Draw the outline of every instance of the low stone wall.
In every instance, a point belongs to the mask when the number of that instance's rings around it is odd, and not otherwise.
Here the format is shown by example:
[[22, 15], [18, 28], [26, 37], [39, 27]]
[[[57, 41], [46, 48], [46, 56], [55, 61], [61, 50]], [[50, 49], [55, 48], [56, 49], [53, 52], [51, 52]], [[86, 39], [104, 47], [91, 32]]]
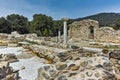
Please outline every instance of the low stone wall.
[[99, 28], [97, 31], [97, 35], [95, 39], [97, 40], [95, 41], [106, 42], [111, 42], [116, 43], [120, 43], [120, 31], [118, 31], [120, 30], [116, 31], [112, 28], [108, 27], [101, 27], [103, 28]]

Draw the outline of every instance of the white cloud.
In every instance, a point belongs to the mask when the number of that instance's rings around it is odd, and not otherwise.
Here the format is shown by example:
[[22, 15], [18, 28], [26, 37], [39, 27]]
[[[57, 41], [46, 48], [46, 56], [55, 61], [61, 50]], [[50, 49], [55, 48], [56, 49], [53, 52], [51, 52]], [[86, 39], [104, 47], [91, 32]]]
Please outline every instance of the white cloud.
[[[6, 16], [10, 14], [16, 13], [17, 15], [17, 13], [20, 14], [21, 13], [21, 9], [22, 11], [25, 7], [25, 9], [29, 9], [30, 8], [30, 4], [29, 6], [25, 1], [26, 0], [19, 0], [21, 1], [15, 0], [1, 0], [0, 5], [0, 16]], [[25, 12], [26, 12], [26, 11], [25, 10]]]

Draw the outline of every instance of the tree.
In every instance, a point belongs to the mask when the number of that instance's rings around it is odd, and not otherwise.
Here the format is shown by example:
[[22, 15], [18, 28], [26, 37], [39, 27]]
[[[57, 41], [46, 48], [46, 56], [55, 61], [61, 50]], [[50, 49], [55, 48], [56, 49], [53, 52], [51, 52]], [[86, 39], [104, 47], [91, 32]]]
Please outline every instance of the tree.
[[58, 31], [60, 31], [62, 35], [63, 33], [63, 21], [61, 20], [54, 20], [52, 29], [53, 33], [52, 36], [58, 36]]
[[116, 20], [116, 24], [113, 28], [116, 30], [120, 29], [120, 18]]
[[25, 17], [21, 15], [17, 14], [10, 14], [12, 15], [8, 15], [7, 18], [8, 22], [11, 24], [12, 30], [12, 31], [16, 31], [22, 34], [24, 33], [28, 33], [28, 26], [27, 28], [28, 24], [28, 19]]
[[31, 32], [35, 32], [40, 36], [47, 36], [45, 37], [50, 36], [51, 36], [52, 32], [51, 30], [53, 22], [53, 21], [52, 17], [44, 15], [45, 14], [35, 14], [33, 17], [33, 19], [30, 24], [30, 29], [29, 27], [30, 31]]
[[11, 29], [12, 30], [10, 26], [10, 24], [6, 19], [2, 17], [1, 19], [0, 17], [0, 33], [11, 33]]

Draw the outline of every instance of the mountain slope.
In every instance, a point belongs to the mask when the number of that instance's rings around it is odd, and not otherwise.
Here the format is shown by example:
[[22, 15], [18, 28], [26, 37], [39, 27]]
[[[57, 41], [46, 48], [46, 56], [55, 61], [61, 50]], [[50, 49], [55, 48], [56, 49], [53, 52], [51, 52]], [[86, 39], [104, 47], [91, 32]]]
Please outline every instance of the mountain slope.
[[118, 13], [100, 13], [98, 14], [89, 16], [81, 18], [74, 19], [74, 21], [79, 21], [85, 19], [91, 19], [99, 21], [99, 25], [102, 27], [103, 26], [114, 26], [116, 21], [116, 20], [120, 18], [120, 14]]

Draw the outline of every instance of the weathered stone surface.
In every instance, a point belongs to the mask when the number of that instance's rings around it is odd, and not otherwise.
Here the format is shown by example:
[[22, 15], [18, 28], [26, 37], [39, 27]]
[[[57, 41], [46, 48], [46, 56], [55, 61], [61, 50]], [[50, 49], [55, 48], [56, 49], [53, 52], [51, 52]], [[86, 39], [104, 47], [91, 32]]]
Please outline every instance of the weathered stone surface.
[[18, 80], [19, 78], [19, 76], [18, 71], [15, 71], [10, 67], [8, 62], [4, 61], [3, 61], [1, 62], [0, 63], [0, 80]]
[[78, 73], [69, 73], [68, 77], [70, 77], [76, 75]]
[[120, 59], [118, 62], [119, 66], [120, 64]]
[[86, 69], [89, 69], [92, 70], [96, 68], [94, 66], [89, 64], [90, 65], [87, 65]]
[[60, 61], [65, 62], [67, 60], [72, 59], [72, 56], [68, 54], [66, 53], [68, 52], [60, 52], [56, 55], [60, 58]]
[[0, 79], [3, 79], [5, 77], [5, 73], [1, 68], [0, 70]]
[[58, 77], [58, 80], [67, 80], [66, 76], [64, 75], [62, 75]]
[[88, 71], [87, 73], [86, 71], [86, 75], [90, 77], [92, 76], [93, 72], [92, 71]]
[[74, 71], [79, 70], [79, 67], [81, 66], [74, 66], [70, 68], [72, 69], [70, 70]]
[[47, 73], [43, 72], [42, 71], [42, 75], [45, 79], [49, 80], [50, 77]]
[[116, 50], [109, 53], [109, 60], [110, 58], [119, 59], [120, 61], [120, 50]]
[[82, 78], [85, 78], [85, 75], [84, 74], [80, 74], [81, 79]]
[[75, 64], [71, 64], [68, 66], [68, 70], [69, 70], [73, 67], [77, 65]]
[[16, 55], [14, 54], [0, 54], [0, 60], [3, 61], [14, 62], [18, 61]]
[[[0, 34], [0, 39], [7, 39], [8, 35], [9, 34], [1, 33]], [[0, 42], [1, 42], [1, 41], [0, 40]]]
[[50, 77], [51, 75], [53, 77], [56, 73], [56, 71], [54, 70], [49, 70]]
[[79, 47], [77, 46], [71, 46], [72, 49], [79, 49]]
[[25, 69], [25, 66], [21, 66], [21, 70]]
[[109, 50], [105, 49], [102, 50], [103, 54], [108, 54]]
[[80, 63], [81, 68], [82, 67], [86, 67], [88, 64], [88, 62], [86, 61], [84, 61]]
[[50, 66], [48, 65], [46, 66], [44, 66], [45, 71], [48, 71], [50, 68]]
[[59, 61], [56, 65], [56, 69], [58, 70], [62, 70], [66, 68], [67, 66], [67, 64], [60, 62]]
[[26, 39], [30, 39], [28, 38], [34, 39], [38, 38], [37, 34], [33, 33], [34, 34], [26, 34]]
[[96, 78], [100, 77], [100, 74], [98, 72], [94, 74]]
[[113, 70], [112, 69], [112, 65], [109, 63], [103, 63], [103, 68], [109, 71]]

